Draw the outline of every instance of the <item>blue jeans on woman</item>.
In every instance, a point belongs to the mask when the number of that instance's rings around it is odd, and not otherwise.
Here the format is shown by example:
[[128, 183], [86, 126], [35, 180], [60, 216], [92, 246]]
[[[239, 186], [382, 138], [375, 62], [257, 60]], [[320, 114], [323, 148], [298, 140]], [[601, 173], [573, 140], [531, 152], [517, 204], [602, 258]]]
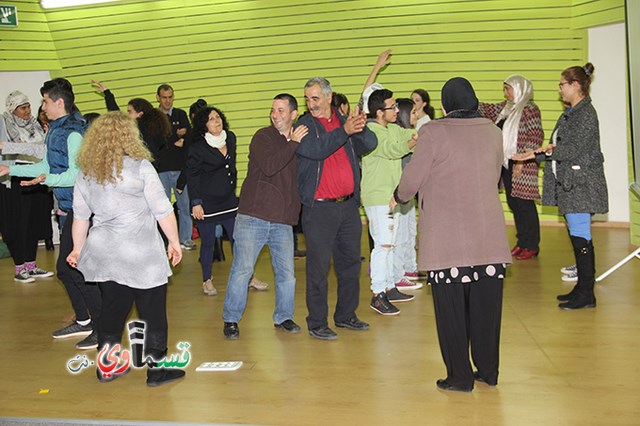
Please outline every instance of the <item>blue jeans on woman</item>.
[[566, 213], [565, 216], [569, 233], [571, 236], [583, 238], [587, 241], [591, 241], [591, 213]]
[[279, 324], [286, 320], [293, 319], [295, 286], [293, 235], [292, 226], [263, 220], [258, 218], [242, 214], [237, 214], [234, 230], [233, 261], [228, 280], [223, 313], [223, 322], [240, 322], [245, 309], [247, 301], [248, 283], [253, 274], [257, 258], [264, 245], [269, 246], [275, 276], [276, 304], [273, 316], [274, 323]]

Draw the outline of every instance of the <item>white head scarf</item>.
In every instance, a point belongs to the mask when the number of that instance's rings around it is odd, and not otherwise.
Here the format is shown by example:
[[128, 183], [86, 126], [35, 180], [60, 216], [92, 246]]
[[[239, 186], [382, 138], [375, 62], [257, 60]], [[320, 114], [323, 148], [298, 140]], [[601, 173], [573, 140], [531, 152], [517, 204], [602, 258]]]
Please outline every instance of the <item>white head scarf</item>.
[[7, 98], [5, 103], [7, 111], [13, 113], [16, 108], [20, 106], [30, 102], [28, 97], [22, 92], [16, 90], [10, 93]]
[[503, 138], [504, 166], [508, 169], [508, 161], [517, 151], [517, 146], [518, 130], [523, 110], [526, 105], [533, 97], [533, 86], [531, 81], [520, 75], [511, 75], [503, 82], [513, 88], [514, 96], [514, 102], [508, 101], [503, 109], [499, 114], [496, 120], [497, 123], [504, 119], [505, 121], [502, 129], [503, 133]]
[[8, 96], [5, 104], [7, 109], [3, 115], [9, 140], [9, 142], [22, 143], [44, 143], [44, 131], [40, 125], [34, 117], [30, 117], [25, 120], [13, 114], [17, 107], [29, 103], [29, 99], [26, 95], [19, 91], [13, 91]]

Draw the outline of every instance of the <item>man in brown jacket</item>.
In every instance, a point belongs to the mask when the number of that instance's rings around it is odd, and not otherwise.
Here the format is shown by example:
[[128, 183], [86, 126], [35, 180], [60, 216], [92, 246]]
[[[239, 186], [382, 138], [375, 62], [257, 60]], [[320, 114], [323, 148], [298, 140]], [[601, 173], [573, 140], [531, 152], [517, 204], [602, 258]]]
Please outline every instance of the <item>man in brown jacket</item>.
[[272, 125], [257, 131], [250, 144], [247, 176], [242, 187], [234, 231], [233, 261], [228, 281], [223, 313], [225, 337], [233, 340], [239, 337], [238, 324], [246, 307], [248, 283], [253, 274], [257, 258], [264, 245], [269, 245], [275, 275], [276, 305], [273, 317], [275, 327], [289, 333], [298, 333], [301, 329], [293, 320], [295, 283], [293, 234], [292, 227], [298, 220], [300, 209], [300, 199], [296, 186], [296, 150], [300, 140], [308, 133], [307, 126], [300, 126], [293, 130], [293, 124], [297, 116], [297, 101], [291, 94], [280, 94], [273, 99], [270, 117]]

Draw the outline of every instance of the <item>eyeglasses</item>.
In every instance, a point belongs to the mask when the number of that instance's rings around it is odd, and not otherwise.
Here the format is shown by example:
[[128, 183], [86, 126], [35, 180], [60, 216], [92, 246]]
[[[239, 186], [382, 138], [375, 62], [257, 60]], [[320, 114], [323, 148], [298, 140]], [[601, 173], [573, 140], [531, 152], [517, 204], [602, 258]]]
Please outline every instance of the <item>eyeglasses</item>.
[[569, 82], [560, 82], [558, 85], [559, 88], [562, 88], [563, 85], [568, 84], [572, 84]]
[[388, 107], [382, 108], [382, 110], [394, 110], [398, 108], [398, 104], [396, 103], [392, 104], [392, 105]]

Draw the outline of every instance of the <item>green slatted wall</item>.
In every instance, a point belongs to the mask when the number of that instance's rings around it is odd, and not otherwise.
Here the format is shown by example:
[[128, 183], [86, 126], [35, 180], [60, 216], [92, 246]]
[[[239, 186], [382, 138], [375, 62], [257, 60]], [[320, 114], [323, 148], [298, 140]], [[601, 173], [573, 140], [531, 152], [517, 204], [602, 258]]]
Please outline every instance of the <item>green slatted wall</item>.
[[[588, 28], [618, 22], [624, 21], [624, 0], [573, 0], [572, 17], [572, 27], [577, 29], [582, 28]], [[631, 1], [638, 1], [636, 0], [628, 0]]]
[[[60, 69], [61, 67], [48, 25], [46, 15], [37, 0], [25, 1], [10, 1], [0, 0], [0, 4], [16, 5], [18, 17], [18, 28], [12, 28], [0, 27], [0, 71], [44, 71]], [[0, 84], [10, 84], [4, 81]]]
[[[345, 93], [354, 104], [377, 54], [388, 47], [393, 49], [392, 63], [377, 80], [400, 96], [408, 96], [413, 89], [420, 87], [428, 90], [438, 106], [440, 86], [451, 76], [462, 75], [472, 80], [481, 101], [494, 102], [502, 100], [502, 80], [512, 73], [522, 73], [534, 82], [536, 100], [542, 111], [544, 128], [548, 136], [560, 112], [557, 90], [558, 73], [567, 66], [584, 63], [586, 59], [586, 27], [624, 20], [624, 0], [395, 0], [392, 6], [388, 0], [123, 0], [118, 2], [81, 8], [47, 10], [45, 20], [38, 21], [46, 33], [47, 21], [56, 50], [44, 50], [58, 56], [60, 66], [50, 66], [53, 76], [64, 76], [74, 83], [79, 108], [84, 111], [104, 111], [103, 99], [92, 90], [89, 83], [93, 78], [102, 80], [116, 95], [122, 106], [129, 98], [141, 96], [154, 101], [156, 87], [163, 82], [171, 83], [176, 91], [176, 106], [186, 109], [199, 96], [224, 110], [239, 141], [239, 168], [241, 180], [245, 176], [247, 147], [255, 130], [268, 124], [268, 112], [272, 97], [279, 92], [290, 92], [302, 100], [302, 87], [307, 79], [316, 75], [328, 77], [336, 91]], [[26, 69], [42, 69], [37, 60], [39, 50], [9, 51]], [[35, 19], [43, 17], [35, 0], [13, 2]], [[542, 210], [542, 220], [557, 221], [556, 210], [546, 208]], [[29, 40], [22, 26], [11, 34], [14, 40]], [[10, 63], [2, 60], [0, 70], [14, 69]], [[5, 44], [7, 30], [0, 30], [1, 45]]]

